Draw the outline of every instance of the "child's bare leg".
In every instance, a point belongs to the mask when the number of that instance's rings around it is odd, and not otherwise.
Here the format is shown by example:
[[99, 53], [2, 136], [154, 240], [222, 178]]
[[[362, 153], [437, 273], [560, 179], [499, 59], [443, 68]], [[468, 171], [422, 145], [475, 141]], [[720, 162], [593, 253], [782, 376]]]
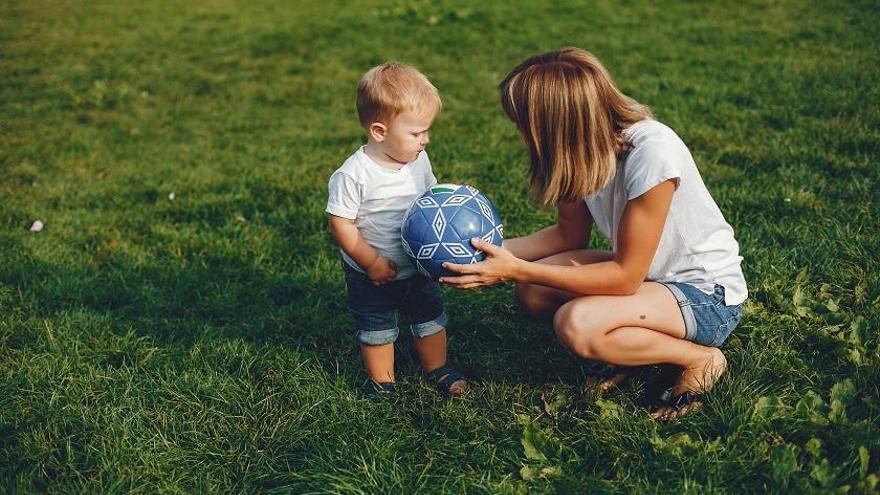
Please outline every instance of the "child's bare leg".
[[390, 343], [383, 345], [371, 345], [361, 344], [361, 350], [365, 366], [370, 377], [376, 383], [395, 382], [394, 369], [394, 344]]
[[414, 345], [420, 360], [422, 366], [427, 373], [445, 365], [447, 357], [447, 338], [445, 329], [425, 337], [414, 337]]
[[[446, 330], [443, 329], [438, 332], [425, 337], [414, 337], [414, 345], [422, 366], [426, 373], [441, 368], [446, 364], [447, 354], [447, 339]], [[453, 395], [458, 395], [464, 392], [467, 387], [467, 383], [463, 378], [453, 383], [450, 387], [450, 393]]]

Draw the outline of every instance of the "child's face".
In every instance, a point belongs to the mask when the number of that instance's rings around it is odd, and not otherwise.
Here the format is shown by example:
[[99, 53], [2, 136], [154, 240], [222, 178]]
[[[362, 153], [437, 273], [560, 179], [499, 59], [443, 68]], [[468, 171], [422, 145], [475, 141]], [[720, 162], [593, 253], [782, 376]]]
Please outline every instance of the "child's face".
[[384, 138], [379, 142], [381, 151], [390, 159], [402, 164], [409, 163], [416, 159], [419, 153], [424, 150], [429, 142], [429, 135], [430, 129], [437, 112], [433, 110], [422, 112], [415, 112], [411, 110], [405, 110], [399, 114], [385, 126]]

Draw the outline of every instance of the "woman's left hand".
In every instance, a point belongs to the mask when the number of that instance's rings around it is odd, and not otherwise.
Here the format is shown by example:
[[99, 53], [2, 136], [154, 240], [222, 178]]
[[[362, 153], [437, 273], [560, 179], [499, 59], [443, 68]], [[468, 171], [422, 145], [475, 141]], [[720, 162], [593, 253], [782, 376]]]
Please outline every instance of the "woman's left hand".
[[486, 242], [476, 237], [470, 241], [474, 247], [484, 252], [487, 256], [484, 261], [473, 264], [464, 264], [444, 263], [443, 268], [460, 275], [454, 276], [441, 277], [440, 282], [457, 288], [468, 289], [495, 284], [510, 280], [513, 276], [517, 266], [522, 261], [505, 248]]

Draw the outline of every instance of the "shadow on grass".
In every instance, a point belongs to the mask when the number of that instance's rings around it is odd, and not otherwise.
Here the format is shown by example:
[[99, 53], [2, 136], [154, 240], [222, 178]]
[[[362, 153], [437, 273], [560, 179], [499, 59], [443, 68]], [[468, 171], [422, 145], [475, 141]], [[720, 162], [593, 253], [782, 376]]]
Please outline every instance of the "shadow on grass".
[[[362, 367], [353, 335], [353, 324], [346, 307], [344, 281], [337, 261], [324, 256], [315, 261], [299, 260], [294, 266], [309, 267], [301, 270], [273, 271], [257, 268], [248, 260], [232, 257], [204, 258], [182, 265], [158, 258], [149, 263], [137, 263], [123, 255], [114, 255], [97, 267], [73, 268], [51, 265], [24, 254], [22, 262], [9, 265], [0, 281], [19, 290], [35, 317], [51, 319], [71, 311], [85, 311], [108, 317], [115, 333], [131, 332], [150, 339], [157, 345], [187, 348], [206, 340], [238, 340], [261, 346], [292, 348], [312, 356], [337, 375], [344, 368], [359, 374]], [[477, 381], [537, 385], [549, 383], [582, 383], [595, 367], [574, 357], [558, 344], [549, 324], [530, 320], [518, 310], [509, 285], [475, 292], [444, 288], [446, 309], [449, 314], [450, 361]], [[418, 363], [407, 329], [407, 321], [402, 317], [397, 345], [397, 367], [405, 374], [418, 374]]]

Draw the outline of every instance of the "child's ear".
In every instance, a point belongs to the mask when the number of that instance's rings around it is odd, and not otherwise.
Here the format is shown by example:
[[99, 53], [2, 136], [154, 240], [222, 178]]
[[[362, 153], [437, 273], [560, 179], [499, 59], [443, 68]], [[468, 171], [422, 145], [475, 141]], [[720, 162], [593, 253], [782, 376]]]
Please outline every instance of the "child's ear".
[[387, 129], [385, 125], [379, 122], [373, 122], [369, 127], [369, 134], [375, 141], [380, 142], [384, 141]]

